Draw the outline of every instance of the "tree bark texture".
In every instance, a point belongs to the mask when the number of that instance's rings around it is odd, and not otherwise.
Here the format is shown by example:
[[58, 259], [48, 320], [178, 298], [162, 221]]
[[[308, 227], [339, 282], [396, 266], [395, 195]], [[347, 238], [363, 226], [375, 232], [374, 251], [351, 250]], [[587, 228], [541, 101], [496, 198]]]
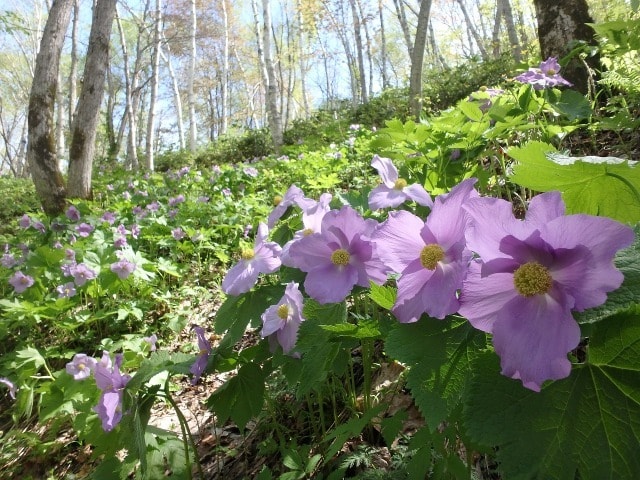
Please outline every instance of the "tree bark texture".
[[156, 0], [155, 7], [155, 13], [153, 35], [153, 47], [152, 64], [151, 87], [149, 113], [147, 119], [147, 131], [145, 144], [146, 162], [146, 169], [149, 171], [154, 171], [155, 136], [156, 112], [156, 107], [158, 94], [159, 74], [159, 65], [161, 53], [161, 31], [162, 17], [161, 4], [160, 0]]
[[82, 86], [78, 102], [75, 121], [72, 129], [69, 155], [68, 193], [69, 197], [90, 198], [91, 194], [91, 180], [93, 163], [95, 151], [95, 142], [104, 90], [105, 81], [109, 58], [110, 37], [116, 9], [116, 0], [99, 0], [94, 9]]
[[267, 102], [268, 119], [275, 150], [279, 152], [283, 142], [282, 120], [281, 113], [278, 107], [278, 90], [276, 82], [276, 75], [274, 63], [271, 54], [271, 34], [272, 28], [270, 0], [262, 0], [264, 29], [263, 34], [264, 61], [266, 69], [268, 81], [266, 94]]
[[418, 21], [411, 60], [410, 83], [409, 87], [410, 107], [411, 114], [418, 120], [422, 110], [422, 72], [429, 22], [430, 11], [432, 0], [421, 0]]
[[[543, 61], [549, 57], [556, 57], [560, 60], [571, 51], [576, 41], [584, 41], [590, 44], [595, 44], [594, 32], [586, 23], [593, 23], [586, 0], [534, 0], [538, 25], [538, 35]], [[574, 84], [574, 88], [582, 93], [587, 93], [589, 88], [589, 73], [583, 63], [577, 58], [572, 58], [568, 64], [562, 68], [562, 76]], [[599, 59], [593, 58], [588, 59], [592, 68], [599, 68]]]
[[74, 0], [55, 0], [50, 9], [38, 52], [28, 106], [28, 136], [27, 159], [37, 194], [46, 214], [53, 216], [60, 214], [65, 208], [66, 193], [62, 176], [59, 168], [54, 135], [54, 112], [60, 56], [71, 15]]

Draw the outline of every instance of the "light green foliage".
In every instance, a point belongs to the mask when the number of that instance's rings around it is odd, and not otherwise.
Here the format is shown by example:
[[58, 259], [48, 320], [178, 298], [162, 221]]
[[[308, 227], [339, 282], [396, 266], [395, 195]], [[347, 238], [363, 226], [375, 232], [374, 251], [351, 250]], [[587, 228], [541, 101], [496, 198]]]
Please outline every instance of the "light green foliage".
[[497, 455], [501, 470], [506, 477], [512, 479], [536, 478], [574, 480], [577, 474], [583, 480], [596, 480], [606, 478], [637, 478], [640, 474], [640, 458], [637, 454], [637, 447], [640, 443], [640, 371], [637, 360], [640, 353], [640, 313], [637, 309], [631, 312], [615, 315], [600, 323], [592, 332], [587, 349], [587, 360], [585, 364], [575, 365], [569, 378], [549, 384], [539, 393], [524, 390], [519, 383], [500, 376], [497, 357], [490, 353], [480, 355], [473, 363], [473, 376], [465, 404], [464, 419], [472, 439], [485, 445], [497, 447]]
[[640, 221], [640, 170], [635, 163], [631, 164], [623, 159], [592, 157], [579, 157], [573, 158], [558, 154], [553, 146], [540, 142], [530, 142], [524, 146], [511, 148], [507, 153], [517, 161], [511, 179], [516, 183], [536, 191], [546, 191], [557, 190], [561, 191], [569, 213], [582, 213], [607, 216], [623, 222], [634, 223]]

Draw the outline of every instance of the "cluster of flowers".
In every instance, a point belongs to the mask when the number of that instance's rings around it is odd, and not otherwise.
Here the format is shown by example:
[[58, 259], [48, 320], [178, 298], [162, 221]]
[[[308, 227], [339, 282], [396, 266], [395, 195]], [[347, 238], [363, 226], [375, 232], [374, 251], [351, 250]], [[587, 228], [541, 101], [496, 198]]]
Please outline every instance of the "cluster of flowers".
[[[329, 205], [332, 196], [325, 194], [317, 202], [305, 197], [299, 188], [292, 185], [270, 215], [267, 224], [259, 224], [254, 249], [243, 250], [240, 261], [229, 270], [222, 283], [223, 292], [237, 296], [252, 289], [260, 274], [275, 273], [282, 264], [305, 271], [304, 292], [321, 304], [343, 301], [355, 286], [369, 287], [371, 281], [381, 285], [391, 276], [397, 279], [397, 296], [392, 312], [401, 323], [417, 322], [424, 313], [439, 320], [457, 312], [476, 328], [492, 335], [493, 345], [501, 360], [502, 373], [523, 383], [529, 389], [539, 391], [543, 381], [567, 377], [572, 369], [567, 354], [578, 346], [581, 332], [571, 313], [600, 305], [606, 301], [607, 293], [621, 286], [623, 276], [612, 263], [616, 252], [632, 243], [635, 236], [632, 229], [611, 219], [586, 215], [565, 215], [565, 206], [558, 192], [544, 193], [533, 198], [523, 221], [514, 217], [511, 203], [504, 200], [479, 196], [474, 187], [476, 179], [468, 179], [433, 201], [421, 185], [406, 185], [390, 159], [374, 156], [372, 165], [380, 174], [383, 183], [368, 196], [371, 210], [398, 206], [409, 199], [431, 208], [426, 221], [404, 209], [391, 212], [383, 223], [364, 218], [349, 205], [333, 211]], [[280, 344], [285, 352], [294, 352], [297, 330], [302, 318], [302, 297], [297, 284], [290, 283], [282, 300], [263, 314], [262, 336]], [[284, 247], [268, 240], [269, 229], [294, 204], [302, 210], [303, 228]]]
[[[75, 380], [85, 380], [93, 375], [96, 385], [101, 392], [98, 402], [94, 409], [101, 421], [103, 430], [110, 431], [121, 421], [123, 414], [123, 398], [124, 390], [131, 377], [127, 374], [122, 374], [121, 370], [123, 359], [123, 354], [116, 354], [113, 359], [107, 351], [103, 351], [103, 356], [99, 360], [83, 353], [76, 354], [72, 360], [66, 364], [66, 372], [73, 376]], [[157, 336], [155, 334], [143, 339], [149, 343], [151, 352], [156, 349]]]

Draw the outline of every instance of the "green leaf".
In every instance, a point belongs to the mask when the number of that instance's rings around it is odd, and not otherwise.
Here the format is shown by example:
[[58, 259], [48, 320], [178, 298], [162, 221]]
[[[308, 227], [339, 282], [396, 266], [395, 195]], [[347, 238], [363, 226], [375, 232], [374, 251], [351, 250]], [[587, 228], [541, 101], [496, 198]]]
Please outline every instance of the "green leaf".
[[475, 122], [480, 122], [483, 118], [483, 113], [476, 102], [465, 101], [461, 101], [457, 107], [463, 112], [466, 117]]
[[211, 395], [207, 401], [207, 405], [215, 411], [220, 424], [231, 418], [242, 431], [249, 420], [259, 414], [262, 409], [264, 401], [265, 381], [268, 371], [262, 369], [256, 364], [245, 364], [239, 370], [237, 375], [228, 380], [224, 385]]
[[382, 286], [378, 285], [373, 282], [370, 282], [370, 288], [369, 295], [372, 300], [378, 305], [384, 309], [391, 310], [394, 304], [396, 299], [397, 291], [394, 287], [386, 286]]
[[333, 430], [327, 433], [325, 437], [325, 441], [332, 441], [327, 450], [325, 458], [331, 458], [341, 449], [345, 442], [351, 438], [358, 436], [370, 421], [383, 411], [388, 406], [383, 403], [374, 407], [362, 414], [362, 416], [353, 418], [347, 422], [338, 426]]
[[418, 407], [424, 416], [429, 427], [433, 430], [450, 415], [461, 400], [463, 391], [469, 378], [469, 365], [480, 349], [484, 347], [486, 342], [485, 335], [474, 328], [466, 321], [451, 322], [423, 317], [420, 321], [410, 324], [402, 324], [390, 332], [386, 344], [387, 354], [408, 366], [407, 385]]
[[560, 97], [559, 102], [554, 105], [556, 109], [562, 113], [571, 121], [588, 119], [593, 113], [590, 103], [584, 95], [574, 90], [568, 89], [563, 91]]
[[530, 142], [522, 147], [515, 147], [508, 150], [508, 154], [518, 161], [511, 178], [515, 183], [534, 190], [544, 192], [554, 190], [561, 191], [569, 213], [582, 213], [605, 216], [624, 222], [637, 223], [640, 219], [640, 168], [621, 159], [615, 159], [608, 157], [589, 157], [575, 158], [558, 155], [552, 146], [541, 142]]
[[538, 393], [525, 389], [520, 382], [501, 376], [498, 356], [490, 352], [484, 353], [474, 361], [472, 379], [463, 415], [468, 433], [473, 441], [496, 448], [498, 460], [504, 478], [515, 479], [539, 478], [569, 480], [631, 479], [640, 477], [640, 457], [637, 452], [640, 440], [640, 310], [616, 315], [596, 325], [590, 338], [587, 363], [575, 367], [568, 378], [550, 383]]
[[618, 252], [615, 258], [615, 264], [624, 275], [624, 281], [620, 287], [607, 295], [607, 301], [601, 306], [581, 312], [575, 312], [574, 316], [579, 323], [592, 323], [624, 310], [635, 305], [640, 304], [640, 224], [635, 229], [635, 241], [631, 246]]

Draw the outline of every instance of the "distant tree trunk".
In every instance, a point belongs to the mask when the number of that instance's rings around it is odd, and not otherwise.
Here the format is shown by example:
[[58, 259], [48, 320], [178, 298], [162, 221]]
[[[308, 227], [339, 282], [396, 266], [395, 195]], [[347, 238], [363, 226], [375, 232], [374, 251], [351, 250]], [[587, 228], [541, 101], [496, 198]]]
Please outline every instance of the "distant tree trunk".
[[73, 5], [73, 0], [54, 0], [49, 13], [38, 52], [29, 100], [28, 113], [28, 136], [27, 159], [37, 194], [46, 213], [52, 216], [58, 215], [64, 210], [66, 193], [62, 176], [60, 172], [55, 148], [54, 127], [53, 119], [55, 102], [55, 96], [61, 52]]
[[519, 42], [511, 5], [510, 0], [499, 0], [503, 5], [503, 11], [506, 28], [513, 57], [516, 62], [520, 62], [522, 59], [521, 46]]
[[191, 152], [195, 152], [197, 147], [197, 126], [195, 108], [196, 100], [194, 86], [196, 62], [197, 58], [196, 38], [197, 28], [197, 21], [196, 0], [191, 0], [191, 21], [190, 36], [191, 44], [190, 59], [188, 75], [188, 98], [189, 120], [189, 148]]
[[488, 55], [486, 49], [485, 49], [483, 40], [477, 31], [472, 20], [469, 15], [464, 3], [462, 0], [456, 0], [462, 12], [465, 19], [468, 34], [471, 36], [478, 47], [480, 53], [483, 60], [488, 60]]
[[278, 105], [276, 77], [274, 63], [271, 56], [271, 34], [272, 26], [270, 0], [262, 0], [264, 29], [263, 27], [263, 47], [264, 61], [267, 73], [268, 84], [267, 85], [267, 103], [268, 119], [275, 150], [279, 152], [283, 142], [282, 119]]
[[355, 0], [348, 0], [350, 1], [356, 48], [356, 55], [358, 67], [358, 82], [360, 98], [361, 103], [367, 103], [368, 96], [367, 93], [367, 88], [366, 75], [364, 61], [364, 51], [361, 33], [361, 23]]
[[387, 43], [386, 39], [384, 18], [383, 9], [383, 0], [378, 0], [378, 10], [380, 25], [380, 46], [381, 50], [380, 54], [381, 58], [381, 62], [380, 67], [382, 83], [382, 88], [385, 89], [389, 87], [389, 80], [387, 74]]
[[78, 55], [78, 35], [79, 13], [79, 0], [74, 0], [71, 39], [70, 65], [69, 80], [68, 115], [68, 121], [69, 128], [70, 130], [74, 122], [77, 99], [77, 77]]
[[116, 7], [116, 0], [103, 0], [97, 2], [94, 10], [82, 85], [74, 124], [72, 130], [69, 157], [68, 192], [69, 197], [90, 198], [92, 169], [95, 151], [95, 142], [104, 90], [105, 78], [108, 65], [110, 38]]
[[[586, 23], [593, 23], [586, 0], [534, 0], [538, 25], [538, 36], [540, 44], [542, 58], [555, 57], [560, 59], [571, 51], [576, 41], [584, 41], [590, 44], [595, 44], [594, 32]], [[589, 72], [579, 59], [574, 58], [562, 69], [562, 76], [574, 84], [574, 88], [582, 93], [587, 93], [589, 88]], [[591, 68], [599, 69], [599, 58], [593, 58], [588, 59]]]
[[[182, 102], [177, 78], [171, 62], [171, 56], [168, 43], [166, 45], [167, 53], [166, 55], [160, 50], [163, 61], [166, 63], [172, 83], [173, 96], [176, 109], [176, 118], [180, 150], [184, 149], [186, 145], [185, 141], [183, 117]], [[166, 41], [163, 34], [163, 39]]]
[[409, 87], [410, 109], [412, 115], [419, 120], [422, 109], [422, 71], [429, 21], [430, 11], [432, 0], [421, 0], [415, 39], [413, 47], [413, 54], [411, 58], [410, 84]]
[[137, 72], [134, 68], [133, 79], [129, 67], [129, 59], [128, 48], [121, 20], [116, 8], [116, 20], [120, 37], [123, 59], [125, 87], [125, 118], [122, 122], [118, 134], [118, 145], [120, 144], [127, 121], [129, 125], [129, 133], [127, 139], [127, 162], [134, 170], [138, 165], [137, 151], [136, 147], [137, 141], [137, 122], [134, 104], [134, 89], [137, 76]]
[[396, 14], [399, 21], [409, 56], [411, 58], [413, 58], [413, 44], [411, 40], [411, 35], [406, 16], [404, 9], [404, 5], [402, 0], [393, 0], [394, 5], [396, 10]]
[[220, 134], [224, 134], [227, 132], [229, 120], [229, 101], [228, 97], [229, 77], [230, 38], [229, 21], [227, 9], [227, 0], [221, 0], [222, 9], [223, 13], [224, 33], [223, 62], [221, 85], [221, 123]]
[[153, 48], [151, 86], [151, 95], [149, 109], [149, 113], [147, 119], [147, 130], [145, 146], [146, 158], [146, 167], [148, 171], [154, 171], [155, 126], [156, 114], [156, 106], [158, 93], [159, 73], [159, 65], [161, 53], [161, 27], [162, 19], [161, 4], [160, 0], [156, 0], [155, 7], [155, 15], [153, 35]]
[[305, 38], [306, 26], [300, 0], [296, 0], [297, 17], [298, 25], [298, 31], [299, 35], [298, 40], [298, 55], [300, 75], [301, 91], [304, 114], [304, 118], [308, 118], [310, 113], [309, 101], [306, 82], [307, 70], [305, 63], [306, 54], [304, 46], [305, 44]]

